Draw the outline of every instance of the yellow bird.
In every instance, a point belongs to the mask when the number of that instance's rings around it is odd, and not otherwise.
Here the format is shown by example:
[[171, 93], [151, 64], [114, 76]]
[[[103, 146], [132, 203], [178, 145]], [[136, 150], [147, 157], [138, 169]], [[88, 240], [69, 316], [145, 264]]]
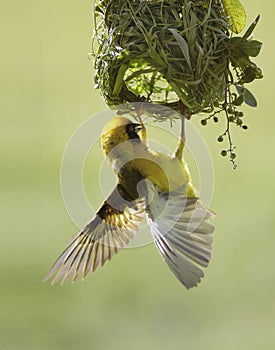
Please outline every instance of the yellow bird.
[[101, 137], [101, 145], [103, 150], [118, 178], [117, 186], [98, 211], [95, 217], [80, 231], [74, 236], [68, 246], [55, 263], [45, 279], [45, 281], [53, 276], [52, 285], [62, 279], [62, 285], [71, 277], [74, 282], [82, 274], [83, 280], [89, 272], [94, 272], [98, 265], [102, 265], [121, 249], [126, 246], [130, 239], [134, 237], [139, 228], [141, 222], [145, 216], [153, 239], [164, 260], [177, 278], [188, 289], [197, 285], [200, 281], [204, 274], [200, 267], [207, 267], [211, 257], [212, 234], [215, 228], [207, 221], [215, 215], [208, 209], [198, 197], [192, 184], [187, 166], [182, 157], [184, 146], [184, 118], [182, 118], [182, 131], [178, 147], [174, 155], [169, 155], [152, 151], [147, 144], [146, 130], [142, 122], [138, 124], [124, 117], [115, 117], [108, 122], [104, 128]]

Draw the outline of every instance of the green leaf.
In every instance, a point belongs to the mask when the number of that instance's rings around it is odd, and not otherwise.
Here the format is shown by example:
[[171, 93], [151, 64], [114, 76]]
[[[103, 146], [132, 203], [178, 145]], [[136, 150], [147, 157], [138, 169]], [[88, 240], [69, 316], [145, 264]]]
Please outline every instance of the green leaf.
[[250, 62], [249, 57], [240, 51], [238, 55], [231, 56], [230, 58], [233, 66], [237, 66], [244, 70], [249, 66], [251, 65], [251, 60]]
[[248, 39], [252, 34], [260, 18], [260, 15], [257, 16], [257, 17], [250, 26], [245, 33], [242, 38], [242, 41], [244, 41]]
[[247, 89], [246, 89], [244, 97], [244, 102], [248, 105], [252, 107], [257, 107], [258, 104], [256, 99], [254, 95]]
[[244, 102], [244, 98], [243, 95], [239, 95], [236, 99], [234, 99], [233, 103], [235, 106], [239, 106]]
[[238, 34], [242, 31], [246, 23], [246, 14], [245, 10], [243, 6], [239, 0], [222, 0], [222, 3], [227, 16], [231, 18], [230, 19], [229, 22], [233, 31], [234, 32]]
[[191, 70], [193, 70], [192, 69], [189, 52], [188, 44], [184, 38], [177, 32], [178, 31], [172, 28], [169, 28], [169, 30], [174, 36], [181, 50], [188, 65]]
[[259, 55], [262, 45], [263, 44], [259, 41], [255, 40], [250, 40], [252, 41], [247, 41], [241, 44], [240, 47], [248, 56], [255, 57]]
[[240, 96], [241, 95], [242, 95], [244, 99], [244, 102], [248, 105], [252, 107], [257, 107], [257, 101], [253, 94], [246, 88], [244, 86], [237, 84], [235, 86]]
[[264, 76], [262, 70], [258, 67], [256, 78], [257, 79], [262, 79]]

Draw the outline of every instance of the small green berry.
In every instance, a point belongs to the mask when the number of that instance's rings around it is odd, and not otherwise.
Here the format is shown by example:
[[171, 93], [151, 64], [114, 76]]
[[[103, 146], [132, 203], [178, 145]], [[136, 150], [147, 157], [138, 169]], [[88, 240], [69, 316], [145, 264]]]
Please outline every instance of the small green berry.
[[223, 157], [227, 156], [227, 151], [226, 150], [222, 150], [221, 153], [221, 154]]
[[216, 124], [219, 120], [217, 119], [219, 118], [215, 116], [213, 119], [213, 120]]
[[219, 136], [217, 140], [219, 142], [223, 142], [223, 137], [221, 136]]
[[230, 107], [229, 107], [227, 111], [229, 114], [234, 114], [235, 112], [234, 108]]
[[244, 115], [244, 113], [240, 111], [238, 115], [239, 117], [243, 117]]
[[240, 126], [243, 124], [243, 121], [240, 119], [237, 120], [237, 125]]
[[231, 152], [230, 157], [232, 160], [236, 158], [236, 154], [235, 153], [232, 153]]
[[206, 119], [202, 119], [201, 122], [201, 123], [203, 126], [207, 125], [207, 120]]
[[215, 107], [219, 107], [219, 103], [216, 99], [216, 102], [215, 100], [213, 104], [214, 106]]
[[234, 122], [235, 120], [236, 119], [232, 116], [231, 116], [228, 118], [229, 122]]

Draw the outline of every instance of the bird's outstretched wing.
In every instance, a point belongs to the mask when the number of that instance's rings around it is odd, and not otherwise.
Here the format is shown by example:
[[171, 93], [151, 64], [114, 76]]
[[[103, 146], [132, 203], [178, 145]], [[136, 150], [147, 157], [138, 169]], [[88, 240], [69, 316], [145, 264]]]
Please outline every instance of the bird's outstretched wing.
[[149, 204], [147, 210], [147, 221], [155, 243], [166, 263], [174, 274], [187, 289], [196, 286], [204, 275], [203, 271], [198, 266], [208, 267], [211, 256], [212, 234], [215, 228], [207, 221], [216, 214], [207, 208], [199, 198], [195, 197], [186, 197], [184, 188], [168, 193], [158, 193], [156, 188], [153, 188], [153, 200]]
[[145, 198], [141, 198], [131, 201], [126, 200], [122, 196], [122, 191], [119, 184], [103, 204], [93, 220], [88, 223], [85, 227], [74, 236], [66, 249], [57, 260], [44, 280], [48, 280], [55, 275], [52, 281], [52, 285], [62, 279], [62, 284], [66, 282], [71, 276], [74, 282], [81, 273], [83, 280], [88, 272], [95, 270], [100, 263], [102, 265], [108, 260], [129, 242], [130, 239], [133, 238], [145, 214]]

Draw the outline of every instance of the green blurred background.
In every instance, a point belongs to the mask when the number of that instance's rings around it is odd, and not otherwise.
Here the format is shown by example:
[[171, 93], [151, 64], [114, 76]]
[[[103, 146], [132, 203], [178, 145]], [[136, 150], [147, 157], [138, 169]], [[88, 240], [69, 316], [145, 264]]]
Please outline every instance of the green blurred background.
[[[61, 160], [66, 144], [75, 130], [90, 116], [104, 109], [105, 105], [99, 94], [92, 86], [92, 63], [88, 58], [91, 47], [93, 5], [90, 1], [30, 1], [6, 2], [1, 4], [1, 119], [1, 240], [0, 249], [1, 263], [0, 302], [1, 328], [0, 341], [1, 349], [11, 350], [76, 349], [209, 349], [275, 349], [275, 258], [274, 115], [274, 14], [275, 6], [272, 1], [257, 2], [243, 1], [247, 9], [250, 24], [259, 12], [262, 16], [254, 36], [264, 42], [264, 48], [258, 62], [264, 71], [265, 79], [254, 84], [252, 88], [260, 104], [257, 109], [245, 109], [249, 131], [234, 130], [234, 140], [238, 147], [238, 169], [233, 171], [229, 162], [219, 156], [220, 145], [216, 141], [218, 126], [202, 127], [195, 121], [207, 143], [213, 158], [215, 177], [215, 191], [211, 207], [217, 212], [213, 259], [199, 288], [186, 291], [165, 266], [154, 246], [125, 250], [84, 282], [51, 287], [49, 283], [42, 283], [43, 277], [69, 238], [76, 230], [63, 205], [59, 181]], [[91, 163], [90, 198], [99, 204], [102, 199], [98, 187], [98, 165], [103, 160], [100, 152]], [[101, 130], [95, 130], [93, 138], [97, 137]]]

